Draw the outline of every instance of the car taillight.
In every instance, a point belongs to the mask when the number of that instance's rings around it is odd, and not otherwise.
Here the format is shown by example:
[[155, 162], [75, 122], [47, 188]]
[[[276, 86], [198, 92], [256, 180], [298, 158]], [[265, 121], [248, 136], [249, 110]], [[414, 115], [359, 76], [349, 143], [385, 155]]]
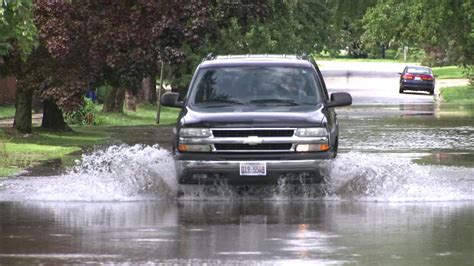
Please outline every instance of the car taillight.
[[430, 75], [422, 75], [421, 78], [423, 80], [429, 80], [427, 81], [433, 80], [433, 77]]
[[402, 76], [403, 79], [408, 80], [412, 80], [414, 77], [414, 75], [410, 74], [406, 74]]

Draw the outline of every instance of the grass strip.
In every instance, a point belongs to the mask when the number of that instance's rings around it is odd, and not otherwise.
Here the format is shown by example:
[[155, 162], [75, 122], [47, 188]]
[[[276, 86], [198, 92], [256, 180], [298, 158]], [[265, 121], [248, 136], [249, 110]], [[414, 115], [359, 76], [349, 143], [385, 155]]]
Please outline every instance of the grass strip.
[[464, 86], [446, 87], [441, 89], [441, 96], [444, 101], [444, 102], [468, 105], [474, 105], [474, 86], [471, 86], [467, 85], [469, 86]]
[[107, 140], [106, 132], [81, 130], [73, 132], [66, 132], [56, 133], [46, 132], [35, 128], [34, 134], [24, 135], [15, 133], [9, 129], [0, 129], [0, 176], [10, 176], [18, 173], [24, 169], [30, 168], [48, 160], [61, 159], [72, 153], [81, 151], [84, 148], [103, 143]]
[[[147, 104], [144, 105], [140, 105], [137, 107], [137, 111], [129, 111], [125, 110], [123, 114], [115, 113], [105, 113], [101, 112], [102, 108], [102, 105], [96, 105], [96, 124], [100, 126], [125, 126], [148, 125], [156, 125], [156, 117], [157, 113], [156, 106]], [[176, 108], [162, 107], [160, 114], [160, 124], [170, 124], [176, 122], [177, 117], [179, 113], [180, 109]]]
[[437, 79], [460, 79], [465, 78], [465, 76], [463, 72], [463, 69], [457, 66], [447, 66], [443, 67], [433, 67], [432, 69]]
[[15, 108], [12, 106], [0, 106], [0, 119], [9, 118], [10, 118], [14, 117], [15, 113]]

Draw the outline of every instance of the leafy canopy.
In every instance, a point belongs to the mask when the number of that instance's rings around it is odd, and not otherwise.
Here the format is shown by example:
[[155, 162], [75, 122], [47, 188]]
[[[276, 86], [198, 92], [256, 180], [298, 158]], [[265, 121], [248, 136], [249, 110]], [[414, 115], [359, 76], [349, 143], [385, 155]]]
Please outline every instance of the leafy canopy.
[[37, 30], [34, 23], [33, 16], [33, 7], [32, 0], [2, 0], [0, 7], [0, 57], [8, 54], [12, 51], [18, 53], [23, 61], [25, 61], [30, 53], [37, 44]]

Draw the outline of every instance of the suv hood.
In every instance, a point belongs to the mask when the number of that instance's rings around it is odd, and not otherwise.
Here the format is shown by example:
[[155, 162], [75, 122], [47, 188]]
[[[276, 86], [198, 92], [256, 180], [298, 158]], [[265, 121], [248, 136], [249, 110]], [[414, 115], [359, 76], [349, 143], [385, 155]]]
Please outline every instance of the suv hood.
[[179, 121], [180, 126], [201, 127], [247, 127], [251, 126], [266, 127], [270, 127], [274, 126], [281, 127], [295, 127], [321, 126], [324, 116], [322, 103], [314, 106], [309, 105], [289, 106], [264, 106], [258, 105], [246, 106], [210, 107], [186, 107]]

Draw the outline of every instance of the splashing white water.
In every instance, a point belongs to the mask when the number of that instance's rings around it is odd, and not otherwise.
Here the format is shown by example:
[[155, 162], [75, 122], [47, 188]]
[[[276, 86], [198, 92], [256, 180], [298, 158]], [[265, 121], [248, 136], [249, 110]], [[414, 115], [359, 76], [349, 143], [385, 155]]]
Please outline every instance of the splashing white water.
[[113, 146], [83, 156], [76, 166], [64, 175], [51, 177], [27, 177], [7, 180], [0, 184], [0, 200], [82, 201], [124, 201], [158, 199], [173, 199], [179, 196], [179, 200], [201, 201], [256, 200], [341, 200], [370, 201], [474, 201], [474, 168], [419, 165], [412, 162], [411, 158], [393, 154], [381, 154], [352, 152], [340, 155], [336, 160], [327, 162], [326, 169], [325, 184], [288, 184], [284, 182], [274, 185], [231, 186], [224, 182], [213, 185], [178, 186], [172, 155], [158, 146], [132, 145]]
[[291, 184], [285, 183], [283, 178], [277, 185], [230, 186], [225, 183], [218, 183], [211, 186], [195, 186], [185, 190], [180, 200], [257, 200], [266, 199], [283, 201], [292, 200], [341, 200], [398, 202], [417, 201], [421, 202], [440, 201], [474, 201], [474, 168], [438, 166], [430, 165], [419, 165], [412, 162], [412, 158], [391, 154], [381, 154], [350, 152], [339, 156], [336, 160], [327, 163], [324, 167], [328, 173], [323, 184]]
[[82, 160], [76, 162], [76, 166], [66, 174], [60, 176], [31, 178], [13, 179], [6, 182], [4, 190], [0, 195], [0, 199], [21, 200], [66, 201], [117, 201], [140, 200], [151, 198], [161, 198], [176, 194], [177, 188], [176, 176], [173, 161], [168, 151], [161, 149], [158, 145], [152, 146], [137, 145], [133, 146], [122, 145], [120, 146], [112, 146], [104, 150], [96, 151], [88, 155], [83, 155]]
[[378, 154], [356, 153], [351, 152], [343, 155], [332, 163], [331, 180], [328, 188], [330, 192], [326, 199], [343, 199], [375, 201], [455, 201], [474, 200], [474, 168], [454, 167], [426, 165], [419, 165], [412, 162], [410, 158], [397, 156], [390, 154]]

